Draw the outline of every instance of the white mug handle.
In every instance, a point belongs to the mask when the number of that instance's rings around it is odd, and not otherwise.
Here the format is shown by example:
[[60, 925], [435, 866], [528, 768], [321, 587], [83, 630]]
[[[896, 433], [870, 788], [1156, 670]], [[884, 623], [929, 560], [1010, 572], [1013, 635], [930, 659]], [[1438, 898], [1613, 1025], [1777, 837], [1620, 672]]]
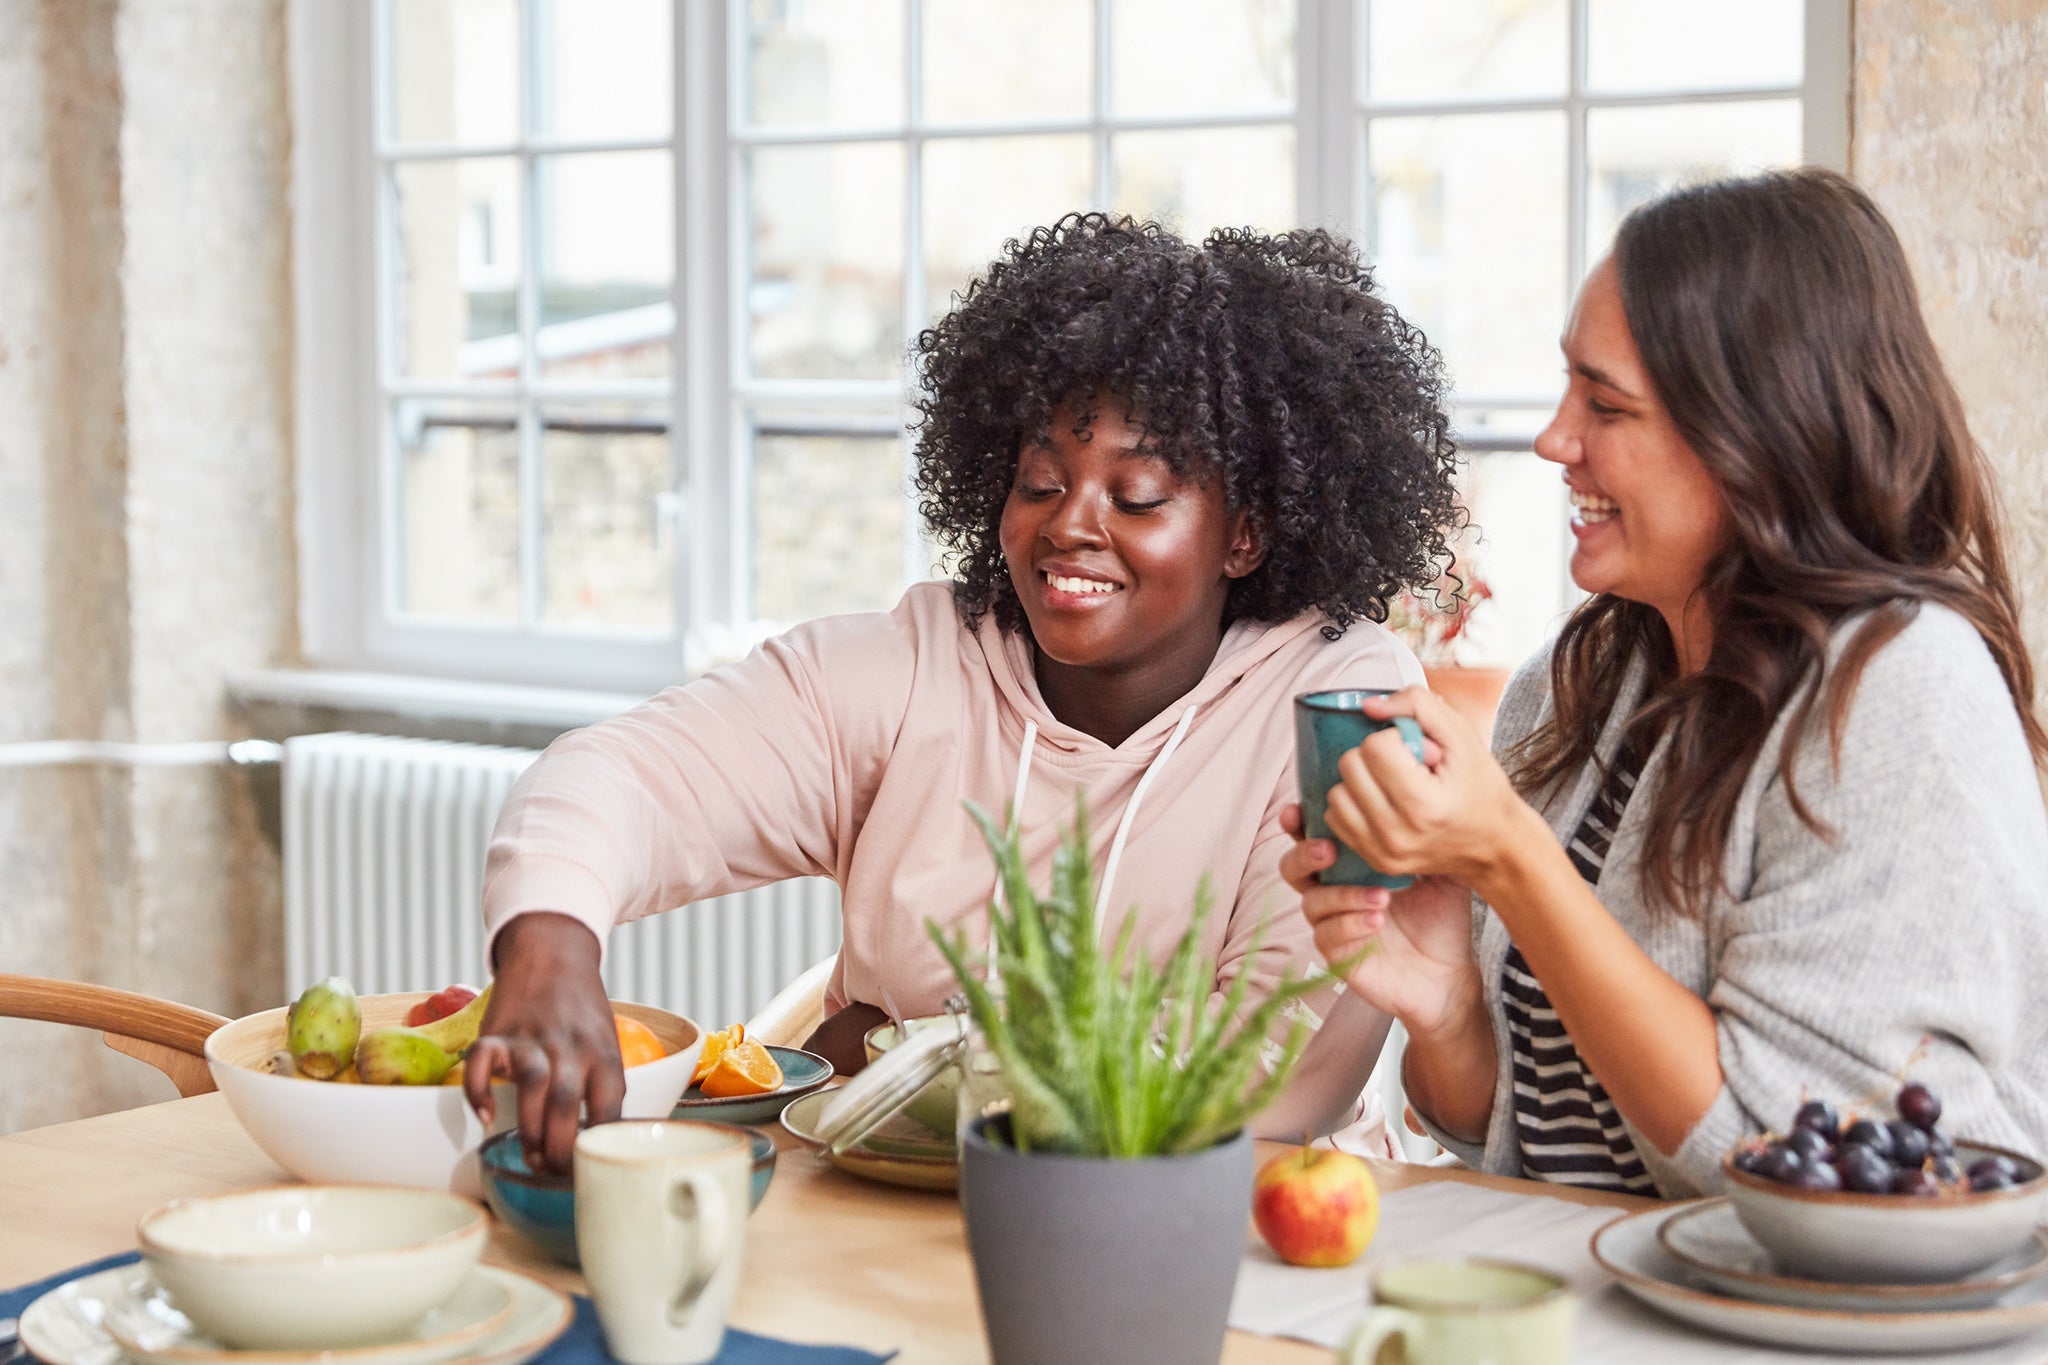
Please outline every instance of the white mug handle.
[[677, 1174], [669, 1189], [668, 1206], [671, 1219], [685, 1226], [694, 1244], [683, 1283], [669, 1306], [669, 1322], [676, 1328], [687, 1328], [705, 1288], [721, 1266], [727, 1254], [730, 1219], [726, 1196], [716, 1177], [699, 1171]]
[[1421, 1325], [1421, 1319], [1410, 1311], [1388, 1306], [1377, 1306], [1369, 1309], [1361, 1320], [1347, 1344], [1342, 1357], [1343, 1365], [1375, 1365], [1382, 1346], [1389, 1337], [1399, 1334], [1408, 1344], [1410, 1332]]

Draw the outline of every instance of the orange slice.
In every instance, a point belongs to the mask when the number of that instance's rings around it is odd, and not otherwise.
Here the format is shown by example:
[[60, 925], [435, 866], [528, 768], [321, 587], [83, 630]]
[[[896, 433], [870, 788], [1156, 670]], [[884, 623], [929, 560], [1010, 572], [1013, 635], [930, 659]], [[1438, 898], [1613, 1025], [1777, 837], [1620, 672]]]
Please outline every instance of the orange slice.
[[744, 1041], [744, 1024], [736, 1024], [729, 1029], [714, 1032], [706, 1036], [690, 1082], [692, 1086], [699, 1085], [721, 1056], [729, 1047]]
[[783, 1076], [778, 1064], [764, 1046], [756, 1042], [742, 1040], [723, 1050], [701, 1082], [703, 1094], [716, 1098], [727, 1098], [771, 1093], [783, 1083]]
[[629, 1068], [662, 1058], [668, 1051], [649, 1027], [637, 1020], [615, 1013], [614, 1018], [622, 1065]]

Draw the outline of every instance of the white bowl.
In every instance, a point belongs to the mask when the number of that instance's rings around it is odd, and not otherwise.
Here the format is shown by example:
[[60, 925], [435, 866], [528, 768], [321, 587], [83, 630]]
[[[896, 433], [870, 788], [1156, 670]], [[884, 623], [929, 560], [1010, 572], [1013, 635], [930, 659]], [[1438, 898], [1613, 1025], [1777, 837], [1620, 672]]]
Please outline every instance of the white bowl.
[[1964, 1169], [1983, 1156], [2006, 1155], [2020, 1168], [2021, 1182], [2007, 1190], [1915, 1196], [1810, 1190], [1784, 1185], [1734, 1167], [1732, 1154], [1723, 1161], [1724, 1189], [1742, 1225], [1787, 1271], [1838, 1283], [1924, 1284], [1958, 1280], [2008, 1256], [2030, 1240], [2048, 1190], [2048, 1178], [2040, 1163], [2003, 1149], [1958, 1141], [1954, 1156]]
[[[310, 1182], [409, 1186], [483, 1197], [476, 1152], [488, 1134], [469, 1106], [461, 1086], [380, 1086], [338, 1083], [278, 1075], [267, 1069], [271, 1057], [285, 1046], [285, 1008], [246, 1016], [216, 1030], [205, 1045], [210, 1071], [233, 1112], [260, 1147], [291, 1174]], [[701, 1047], [702, 1031], [688, 1018], [649, 1006], [613, 1001], [613, 1010], [647, 1025], [670, 1051], [668, 1056], [627, 1069], [623, 1118], [666, 1118], [687, 1086]], [[396, 1025], [425, 992], [363, 996], [361, 1003], [365, 1030]], [[497, 1098], [495, 1132], [517, 1125], [514, 1087], [501, 1083], [493, 1088]]]
[[369, 1186], [281, 1186], [177, 1200], [145, 1216], [138, 1226], [138, 1243], [155, 1279], [197, 1328], [229, 1346], [277, 1350], [318, 1350], [360, 1346], [391, 1337], [454, 1294], [476, 1268], [488, 1234], [488, 1215], [475, 1201], [445, 1193]]

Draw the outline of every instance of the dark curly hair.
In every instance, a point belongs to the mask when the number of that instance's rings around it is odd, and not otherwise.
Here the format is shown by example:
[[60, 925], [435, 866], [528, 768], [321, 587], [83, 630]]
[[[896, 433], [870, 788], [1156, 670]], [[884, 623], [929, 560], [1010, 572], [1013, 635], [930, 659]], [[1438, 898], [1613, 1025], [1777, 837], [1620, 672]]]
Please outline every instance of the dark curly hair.
[[1025, 627], [999, 544], [999, 524], [1024, 440], [1042, 441], [1061, 401], [1093, 393], [1121, 400], [1177, 474], [1220, 478], [1229, 511], [1250, 510], [1266, 551], [1261, 567], [1230, 585], [1226, 619], [1276, 621], [1318, 608], [1332, 639], [1358, 617], [1381, 622], [1401, 589], [1434, 582], [1450, 558], [1448, 536], [1461, 526], [1439, 355], [1375, 290], [1371, 273], [1347, 242], [1317, 228], [1266, 236], [1247, 230], [1217, 230], [1197, 248], [1155, 223], [1078, 213], [1012, 241], [945, 317], [915, 340], [916, 485], [927, 525], [951, 566], [958, 610], [971, 629], [991, 608], [1005, 630]]

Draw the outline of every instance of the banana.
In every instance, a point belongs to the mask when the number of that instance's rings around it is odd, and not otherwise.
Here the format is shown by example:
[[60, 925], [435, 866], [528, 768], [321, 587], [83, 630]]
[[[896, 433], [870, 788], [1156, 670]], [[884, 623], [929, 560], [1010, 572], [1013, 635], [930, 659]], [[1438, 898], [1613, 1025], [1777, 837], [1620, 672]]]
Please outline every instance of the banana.
[[372, 1031], [362, 1036], [355, 1053], [354, 1066], [362, 1083], [376, 1085], [438, 1085], [459, 1060], [419, 1029], [406, 1027], [391, 1027]]
[[287, 1046], [299, 1073], [319, 1080], [332, 1079], [342, 1070], [359, 1043], [362, 1022], [359, 1002], [348, 980], [333, 976], [307, 988], [288, 1009]]
[[416, 1027], [417, 1031], [453, 1057], [460, 1058], [476, 1040], [492, 993], [492, 984], [488, 982], [483, 991], [455, 1013]]

